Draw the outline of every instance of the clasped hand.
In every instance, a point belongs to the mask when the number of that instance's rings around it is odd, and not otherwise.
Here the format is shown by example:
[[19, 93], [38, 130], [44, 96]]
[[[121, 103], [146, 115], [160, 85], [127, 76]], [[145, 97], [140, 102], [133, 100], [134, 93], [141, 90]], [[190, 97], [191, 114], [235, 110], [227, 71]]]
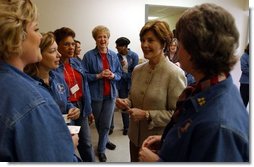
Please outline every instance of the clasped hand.
[[98, 78], [102, 78], [113, 79], [114, 77], [114, 73], [109, 70], [110, 69], [106, 69], [104, 70], [100, 73]]
[[138, 121], [146, 119], [145, 115], [146, 115], [145, 111], [137, 108], [130, 108], [128, 103], [127, 99], [125, 99], [117, 98], [116, 101], [116, 105], [119, 109], [126, 110], [129, 114], [131, 119], [135, 121]]
[[146, 139], [144, 141], [139, 152], [139, 160], [142, 162], [155, 162], [159, 160], [159, 155], [158, 157], [157, 153], [160, 148], [160, 146], [161, 136], [159, 135], [153, 135], [155, 136], [150, 136]]

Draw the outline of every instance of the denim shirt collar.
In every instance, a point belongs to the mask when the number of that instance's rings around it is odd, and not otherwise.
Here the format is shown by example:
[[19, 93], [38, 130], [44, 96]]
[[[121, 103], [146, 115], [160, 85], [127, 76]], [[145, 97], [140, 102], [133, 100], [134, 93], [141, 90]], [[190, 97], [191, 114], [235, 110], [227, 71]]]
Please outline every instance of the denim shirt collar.
[[[71, 67], [78, 71], [84, 78], [84, 72], [81, 64], [77, 58], [69, 58], [69, 60]], [[59, 70], [60, 68], [63, 73], [64, 70], [64, 64], [65, 63], [61, 62], [58, 68]], [[58, 71], [57, 69], [56, 71]]]
[[[95, 47], [93, 51], [97, 54], [94, 55], [100, 56], [100, 53], [97, 47]], [[107, 49], [107, 56], [112, 56], [112, 51], [109, 49]]]
[[204, 107], [205, 107], [207, 103], [208, 103], [212, 100], [218, 96], [219, 96], [232, 87], [233, 86], [232, 82], [233, 84], [232, 76], [230, 75], [229, 74], [228, 78], [213, 86], [212, 87], [205, 90], [196, 94], [193, 96], [189, 97], [185, 104], [185, 107], [191, 107], [195, 110], [192, 111], [198, 112]]
[[50, 90], [52, 84], [51, 84], [55, 77], [55, 76], [51, 70], [49, 73], [49, 85], [46, 84], [43, 80], [44, 79], [42, 79], [37, 76], [33, 76], [32, 78], [38, 81], [40, 85], [41, 85], [49, 90]]

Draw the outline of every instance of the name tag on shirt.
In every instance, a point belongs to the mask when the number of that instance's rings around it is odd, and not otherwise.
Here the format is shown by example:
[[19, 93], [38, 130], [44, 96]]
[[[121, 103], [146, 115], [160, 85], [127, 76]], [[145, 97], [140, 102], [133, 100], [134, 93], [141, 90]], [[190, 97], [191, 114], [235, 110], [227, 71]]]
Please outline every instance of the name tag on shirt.
[[71, 93], [74, 94], [79, 90], [79, 88], [78, 84], [76, 84], [71, 88], [70, 89]]

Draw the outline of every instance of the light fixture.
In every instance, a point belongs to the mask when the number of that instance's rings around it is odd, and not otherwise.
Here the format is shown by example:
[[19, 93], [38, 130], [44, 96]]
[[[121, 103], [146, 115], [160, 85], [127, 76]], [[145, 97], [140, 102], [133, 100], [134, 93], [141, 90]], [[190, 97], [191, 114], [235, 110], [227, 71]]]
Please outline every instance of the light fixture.
[[148, 20], [154, 20], [159, 18], [160, 17], [154, 16], [148, 16]]

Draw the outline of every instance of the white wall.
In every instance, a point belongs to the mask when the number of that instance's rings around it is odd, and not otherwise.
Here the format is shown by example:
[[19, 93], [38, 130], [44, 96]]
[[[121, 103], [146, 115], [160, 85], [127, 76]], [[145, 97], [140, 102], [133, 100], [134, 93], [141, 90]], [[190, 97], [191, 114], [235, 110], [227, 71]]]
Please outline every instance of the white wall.
[[[241, 1], [237, 0], [33, 0], [36, 4], [39, 10], [40, 15], [39, 19], [41, 32], [53, 31], [58, 28], [65, 26], [72, 28], [76, 33], [76, 38], [82, 42], [82, 55], [87, 51], [95, 47], [95, 43], [92, 37], [91, 32], [94, 27], [98, 25], [105, 25], [110, 29], [111, 33], [109, 48], [115, 51], [115, 40], [121, 36], [126, 36], [131, 40], [131, 44], [129, 46], [132, 50], [137, 52], [142, 59], [143, 57], [142, 51], [140, 47], [139, 32], [145, 22], [145, 4], [187, 7], [191, 7], [195, 5], [207, 2], [215, 3], [222, 6], [231, 12], [234, 17], [235, 17], [237, 26], [240, 34], [240, 45], [236, 55], [241, 55], [246, 44], [247, 38], [247, 33], [248, 19], [249, 13], [245, 11], [248, 10], [248, 0]], [[232, 73], [235, 83], [239, 85], [238, 81], [240, 76], [240, 65], [238, 63]]]
[[170, 28], [171, 31], [175, 29], [175, 26], [177, 22], [182, 14], [183, 13], [177, 14], [173, 16], [169, 16], [171, 17], [166, 20], [165, 21], [169, 24]]

